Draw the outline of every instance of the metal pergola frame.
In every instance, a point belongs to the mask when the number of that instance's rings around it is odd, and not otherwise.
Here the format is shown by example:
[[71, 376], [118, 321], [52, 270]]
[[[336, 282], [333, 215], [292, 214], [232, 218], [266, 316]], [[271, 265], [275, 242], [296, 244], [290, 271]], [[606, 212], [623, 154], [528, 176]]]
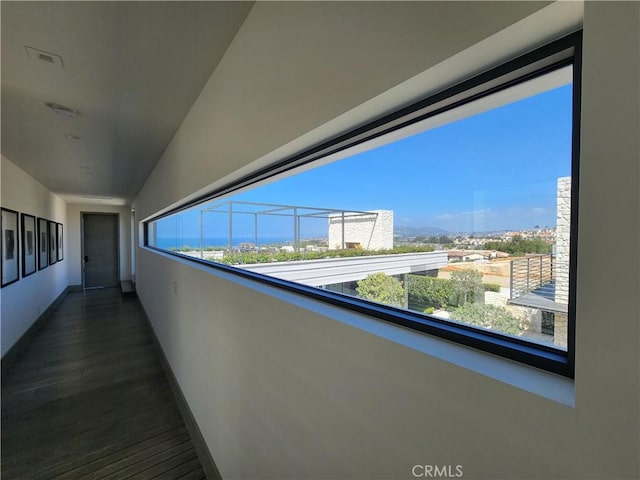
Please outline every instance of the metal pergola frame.
[[228, 215], [228, 244], [229, 252], [233, 251], [233, 214], [254, 215], [254, 245], [258, 247], [258, 216], [276, 216], [293, 218], [293, 247], [295, 251], [299, 251], [300, 240], [300, 219], [305, 218], [341, 218], [342, 232], [341, 248], [345, 249], [345, 218], [378, 216], [378, 212], [372, 212], [312, 207], [297, 205], [276, 204], [240, 201], [228, 201], [214, 204], [200, 211], [200, 248], [202, 254], [204, 249], [204, 213], [216, 213]]

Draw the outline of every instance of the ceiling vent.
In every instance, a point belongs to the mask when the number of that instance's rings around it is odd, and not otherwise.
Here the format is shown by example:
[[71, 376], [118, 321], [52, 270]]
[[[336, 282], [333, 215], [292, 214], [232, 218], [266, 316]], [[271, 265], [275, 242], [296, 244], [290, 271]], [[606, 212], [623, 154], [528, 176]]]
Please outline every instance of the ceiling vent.
[[33, 48], [34, 47], [25, 46], [26, 53], [30, 59], [46, 63], [50, 65], [54, 65], [60, 68], [64, 68], [63, 60], [61, 56], [59, 55], [47, 52]]
[[65, 118], [73, 118], [77, 115], [77, 111], [66, 106], [50, 102], [46, 102], [46, 106], [54, 111], [58, 115]]

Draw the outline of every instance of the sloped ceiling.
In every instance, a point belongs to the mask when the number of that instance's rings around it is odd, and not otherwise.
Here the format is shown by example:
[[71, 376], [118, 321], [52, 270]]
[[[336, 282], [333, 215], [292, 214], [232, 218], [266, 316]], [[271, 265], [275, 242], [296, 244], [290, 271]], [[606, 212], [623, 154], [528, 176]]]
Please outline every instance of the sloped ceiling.
[[[2, 2], [1, 145], [2, 154], [52, 191], [71, 203], [102, 203], [127, 205], [131, 203], [228, 47], [252, 6], [252, 2]], [[63, 67], [28, 57], [26, 46], [62, 56]], [[61, 118], [46, 106], [47, 101], [65, 105], [79, 112], [74, 119]], [[79, 140], [68, 139], [65, 134], [79, 136]]]

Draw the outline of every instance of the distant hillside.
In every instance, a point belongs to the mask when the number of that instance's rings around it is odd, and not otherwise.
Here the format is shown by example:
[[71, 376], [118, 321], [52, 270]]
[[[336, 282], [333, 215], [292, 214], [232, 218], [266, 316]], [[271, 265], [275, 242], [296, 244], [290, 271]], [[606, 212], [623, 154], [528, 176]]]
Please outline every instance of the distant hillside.
[[421, 226], [417, 227], [411, 226], [394, 226], [394, 232], [396, 235], [409, 236], [419, 236], [442, 235], [447, 235], [451, 233], [441, 228], [430, 226]]

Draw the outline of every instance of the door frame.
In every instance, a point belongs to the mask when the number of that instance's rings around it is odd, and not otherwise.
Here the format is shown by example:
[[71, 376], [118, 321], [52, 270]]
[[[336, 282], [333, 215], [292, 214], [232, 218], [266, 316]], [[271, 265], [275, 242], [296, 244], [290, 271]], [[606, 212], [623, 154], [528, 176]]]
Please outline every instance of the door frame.
[[116, 216], [116, 227], [117, 239], [116, 246], [117, 268], [117, 281], [121, 282], [121, 261], [120, 254], [121, 256], [120, 247], [121, 232], [120, 223], [120, 214], [117, 212], [81, 211], [80, 216], [81, 251], [80, 252], [81, 272], [82, 286], [83, 290], [105, 288], [105, 287], [86, 287], [85, 268], [85, 221], [85, 215], [101, 215]]

